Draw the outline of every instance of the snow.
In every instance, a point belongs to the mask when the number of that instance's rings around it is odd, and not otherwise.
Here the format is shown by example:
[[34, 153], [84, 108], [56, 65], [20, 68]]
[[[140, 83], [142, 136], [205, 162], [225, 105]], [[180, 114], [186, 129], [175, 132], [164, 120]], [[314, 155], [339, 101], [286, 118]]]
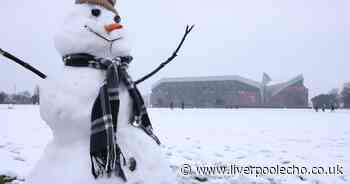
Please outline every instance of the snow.
[[[344, 167], [344, 176], [303, 176], [303, 180], [296, 176], [265, 176], [257, 178], [253, 176], [235, 176], [222, 178], [218, 177], [209, 178], [207, 183], [211, 184], [218, 183], [243, 183], [250, 184], [254, 183], [301, 184], [310, 184], [314, 183], [325, 184], [343, 184], [350, 183], [350, 127], [349, 123], [350, 111], [346, 110], [341, 110], [334, 112], [317, 113], [311, 110], [275, 109], [188, 109], [184, 110], [150, 109], [150, 114], [156, 132], [162, 141], [162, 152], [173, 169], [174, 173], [178, 173], [178, 168], [187, 163], [236, 163], [245, 164], [249, 163], [257, 165], [268, 164], [295, 164], [304, 166], [332, 166], [338, 163]], [[25, 178], [40, 158], [46, 145], [52, 140], [52, 134], [46, 123], [41, 120], [38, 106], [17, 106], [9, 110], [7, 105], [0, 105], [0, 114], [3, 118], [0, 133], [0, 174], [10, 173]], [[188, 177], [183, 177], [179, 175], [178, 180], [183, 183], [200, 183]]]
[[[102, 178], [95, 180], [91, 172], [90, 144], [91, 126], [91, 112], [100, 88], [105, 80], [106, 72], [102, 70], [85, 67], [71, 67], [63, 65], [62, 76], [56, 79], [48, 77], [40, 86], [40, 113], [42, 118], [52, 130], [53, 138], [47, 146], [40, 159], [27, 177], [26, 184], [41, 184], [45, 183], [58, 184], [74, 184], [78, 183], [95, 184], [123, 183], [120, 177]], [[60, 31], [55, 35], [55, 46], [62, 57], [71, 54], [84, 53], [103, 58], [112, 59], [117, 57], [130, 55], [127, 38], [124, 28], [115, 29], [111, 32], [106, 32], [105, 27], [114, 23], [114, 14], [98, 5], [90, 4], [75, 5], [72, 12], [68, 16]], [[158, 184], [168, 184], [176, 179], [162, 155], [161, 148], [145, 132], [129, 125], [132, 109], [132, 101], [125, 85], [120, 83], [118, 90], [120, 102], [118, 114], [117, 140], [126, 161], [133, 157], [137, 162], [137, 169], [133, 172], [124, 167], [124, 171], [129, 183]], [[96, 8], [101, 10], [100, 16], [93, 16], [90, 11]]]
[[0, 132], [0, 173], [15, 173], [21, 176], [26, 176], [33, 167], [39, 158], [43, 150], [48, 142], [52, 137], [50, 130], [44, 122], [40, 119], [39, 110], [36, 106], [21, 106], [15, 105], [13, 109], [8, 109], [8, 105], [0, 105], [0, 113], [2, 117]]
[[[126, 159], [133, 157], [138, 161], [135, 172], [124, 169], [130, 184], [159, 184], [182, 183], [201, 183], [199, 179], [209, 184], [220, 183], [298, 184], [327, 183], [343, 184], [349, 182], [349, 143], [350, 132], [348, 122], [350, 115], [349, 111], [338, 111], [334, 113], [316, 113], [311, 110], [288, 110], [242, 109], [236, 110], [208, 109], [171, 110], [163, 109], [151, 109], [150, 114], [156, 133], [163, 141], [161, 148], [145, 133], [129, 124], [131, 114], [132, 102], [125, 86], [121, 83], [119, 90], [120, 106], [118, 120], [118, 143]], [[99, 184], [122, 183], [119, 178], [104, 178], [97, 180], [92, 177], [89, 150], [91, 109], [100, 87], [105, 79], [105, 71], [88, 68], [63, 67], [62, 75], [56, 79], [49, 77], [40, 85], [40, 112], [38, 106], [22, 106], [16, 105], [12, 109], [5, 105], [0, 106], [0, 114], [3, 118], [0, 130], [0, 174], [15, 176], [21, 181], [24, 177], [27, 184], [74, 184], [78, 183], [91, 184]], [[104, 27], [113, 23], [114, 14], [96, 5], [85, 4], [74, 6], [55, 38], [55, 46], [62, 57], [69, 54], [86, 53], [99, 57], [112, 59], [119, 56], [128, 56], [130, 52], [128, 38], [124, 28], [107, 33]], [[243, 176], [221, 177], [185, 177], [180, 174], [181, 166], [185, 164], [227, 164], [231, 163], [263, 165], [286, 164], [295, 164], [309, 166], [330, 166], [341, 164], [345, 169], [345, 176]], [[91, 16], [92, 8], [101, 8], [101, 16]]]
[[[62, 57], [70, 54], [83, 53], [87, 53], [99, 57], [109, 58], [112, 59], [118, 56], [126, 56], [130, 55], [130, 50], [131, 50], [127, 33], [126, 28], [115, 30], [109, 33], [105, 32], [105, 26], [109, 25], [114, 22], [115, 14], [100, 6], [89, 4], [80, 4], [78, 5], [74, 5], [71, 12], [67, 16], [59, 31], [55, 35], [55, 44], [56, 48]], [[97, 8], [101, 10], [101, 14], [98, 18], [91, 15], [91, 11], [93, 8]], [[106, 39], [102, 39], [90, 31], [94, 31]], [[105, 41], [107, 40], [116, 40], [114, 41]]]

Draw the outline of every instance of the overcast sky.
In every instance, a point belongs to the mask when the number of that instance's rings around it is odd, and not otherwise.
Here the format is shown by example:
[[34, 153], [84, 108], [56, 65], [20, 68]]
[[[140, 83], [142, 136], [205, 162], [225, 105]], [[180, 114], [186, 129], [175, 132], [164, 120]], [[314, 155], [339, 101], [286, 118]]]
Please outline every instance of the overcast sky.
[[[186, 24], [196, 24], [196, 28], [189, 38], [176, 61], [171, 64], [155, 77], [140, 86], [143, 91], [148, 93], [153, 83], [163, 77], [238, 75], [260, 81], [263, 72], [269, 73], [274, 83], [283, 82], [299, 74], [303, 74], [305, 78], [305, 84], [310, 90], [310, 95], [328, 91], [333, 88], [341, 88], [344, 82], [350, 81], [350, 18], [350, 0], [248, 0], [244, 1], [234, 0], [173, 0], [169, 1], [159, 0], [144, 1], [134, 0], [118, 0], [120, 12], [125, 26], [129, 31], [133, 47], [133, 54], [135, 59], [131, 67], [132, 76], [136, 79], [150, 71], [169, 56], [177, 44], [182, 35]], [[2, 0], [0, 8], [0, 48], [9, 51], [22, 58], [51, 76], [59, 76], [59, 69], [62, 65], [61, 59], [55, 49], [53, 42], [53, 35], [59, 28], [63, 19], [73, 5], [74, 0], [63, 0], [49, 1], [45, 0], [25, 1]], [[33, 90], [34, 86], [38, 81], [37, 77], [5, 59], [0, 56], [0, 91], [12, 92], [15, 84], [18, 90]]]

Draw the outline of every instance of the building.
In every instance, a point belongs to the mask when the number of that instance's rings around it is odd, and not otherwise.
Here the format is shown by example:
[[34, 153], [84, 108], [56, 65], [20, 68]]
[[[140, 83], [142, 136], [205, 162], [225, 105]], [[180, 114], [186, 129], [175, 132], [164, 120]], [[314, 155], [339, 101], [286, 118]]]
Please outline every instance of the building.
[[265, 87], [267, 88], [267, 92], [265, 96], [267, 99], [266, 105], [274, 107], [307, 107], [308, 105], [308, 90], [304, 85], [304, 79], [302, 75], [300, 75], [284, 83], [277, 84]]
[[308, 90], [303, 83], [304, 79], [301, 75], [287, 82], [270, 86], [267, 86], [265, 82], [259, 82], [235, 75], [235, 76], [196, 77], [174, 78], [166, 78], [159, 81], [153, 86], [150, 99], [152, 107], [169, 107], [171, 103], [175, 107], [180, 107], [184, 103], [187, 108], [222, 108], [245, 107], [262, 107], [266, 106], [283, 107], [308, 107]]
[[153, 107], [169, 107], [169, 103], [173, 103], [175, 107], [179, 107], [184, 102], [186, 107], [197, 108], [209, 108], [213, 107], [220, 108], [229, 108], [238, 105], [255, 106], [261, 103], [260, 84], [254, 81], [237, 76], [220, 76], [218, 77], [200, 77], [178, 78], [171, 78], [163, 79], [160, 81], [153, 87], [151, 97], [151, 103]]

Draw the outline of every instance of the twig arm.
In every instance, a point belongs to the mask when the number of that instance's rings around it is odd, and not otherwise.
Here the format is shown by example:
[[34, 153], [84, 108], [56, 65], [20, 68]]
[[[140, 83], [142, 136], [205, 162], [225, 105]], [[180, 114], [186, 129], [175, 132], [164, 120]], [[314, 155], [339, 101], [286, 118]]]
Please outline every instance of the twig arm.
[[194, 25], [191, 26], [187, 25], [184, 36], [183, 36], [181, 41], [176, 49], [173, 53], [165, 62], [161, 63], [158, 67], [148, 74], [136, 81], [135, 84], [138, 84], [143, 82], [154, 75], [158, 72], [173, 60], [178, 56], [179, 55], [177, 55], [184, 43], [187, 37], [192, 30], [193, 30], [194, 26]]
[[25, 62], [16, 57], [9, 53], [5, 51], [0, 48], [0, 55], [2, 55], [7, 58], [11, 60], [25, 68], [29, 70], [38, 76], [43, 79], [47, 78], [47, 76], [43, 73], [37, 69]]

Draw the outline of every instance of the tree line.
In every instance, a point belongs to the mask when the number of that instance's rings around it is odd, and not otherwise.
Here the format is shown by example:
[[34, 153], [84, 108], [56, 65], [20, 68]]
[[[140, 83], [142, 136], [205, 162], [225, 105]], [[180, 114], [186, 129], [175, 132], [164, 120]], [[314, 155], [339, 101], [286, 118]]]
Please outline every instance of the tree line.
[[342, 100], [344, 104], [344, 108], [350, 108], [350, 88], [343, 88], [345, 89], [341, 92]]
[[336, 90], [332, 90], [330, 93], [326, 94], [321, 94], [314, 97], [311, 100], [312, 103], [314, 108], [318, 107], [319, 108], [329, 108], [333, 107], [340, 108], [350, 108], [350, 88], [344, 88], [340, 93]]
[[40, 88], [36, 87], [32, 95], [30, 92], [26, 91], [10, 94], [0, 91], [0, 104], [39, 104], [39, 89]]

